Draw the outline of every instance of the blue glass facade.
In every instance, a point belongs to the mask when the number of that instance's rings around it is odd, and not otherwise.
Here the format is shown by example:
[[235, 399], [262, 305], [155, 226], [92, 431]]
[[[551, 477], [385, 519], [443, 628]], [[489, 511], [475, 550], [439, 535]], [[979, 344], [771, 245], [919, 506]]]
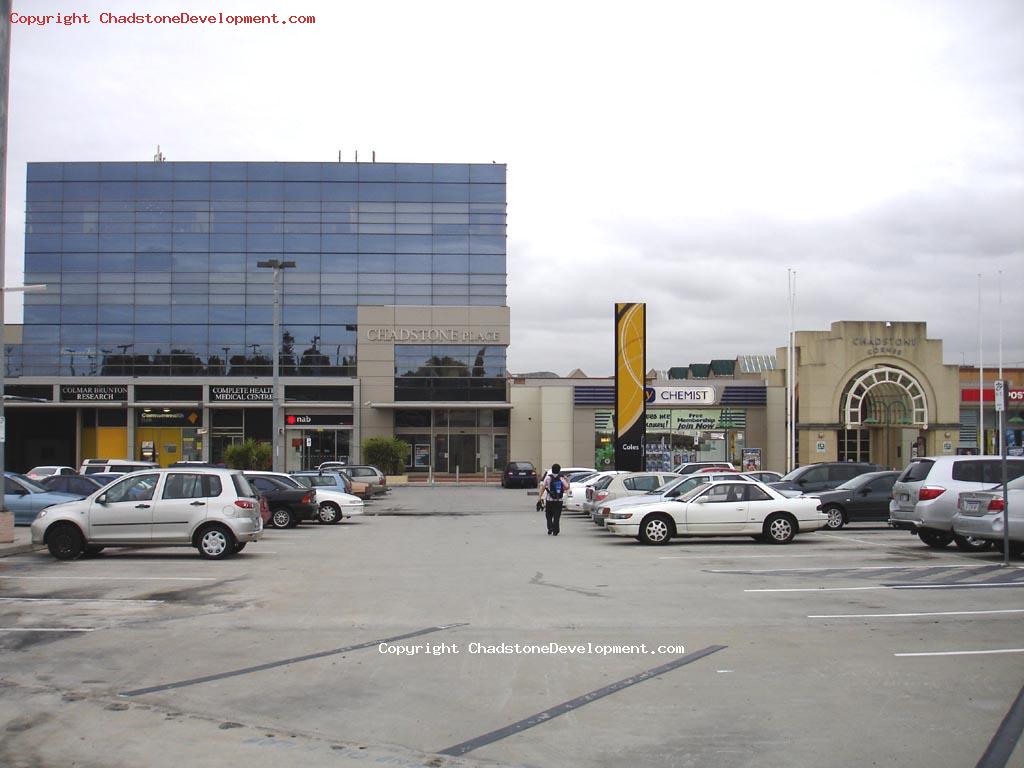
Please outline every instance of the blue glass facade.
[[505, 165], [352, 163], [111, 162], [113, 163], [29, 163], [27, 180], [25, 282], [46, 284], [46, 292], [25, 294], [23, 344], [10, 349], [8, 376], [269, 376], [272, 350], [272, 271], [256, 267], [258, 261], [277, 258], [297, 263], [282, 275], [282, 375], [356, 375], [357, 305], [505, 306], [506, 302]]

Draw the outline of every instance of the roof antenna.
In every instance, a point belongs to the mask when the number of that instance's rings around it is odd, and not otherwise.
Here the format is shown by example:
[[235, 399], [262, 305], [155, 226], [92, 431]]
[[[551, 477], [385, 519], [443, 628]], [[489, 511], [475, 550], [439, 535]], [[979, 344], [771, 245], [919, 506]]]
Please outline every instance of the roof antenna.
[[157, 151], [153, 158], [154, 162], [164, 162], [166, 158], [160, 149], [160, 145], [157, 145]]
[[376, 160], [376, 155], [375, 150], [372, 150], [372, 162], [376, 163], [375, 162]]
[[339, 149], [338, 154], [338, 161], [339, 163], [342, 162], [342, 150]]
[[355, 162], [358, 163], [358, 150], [355, 150]]

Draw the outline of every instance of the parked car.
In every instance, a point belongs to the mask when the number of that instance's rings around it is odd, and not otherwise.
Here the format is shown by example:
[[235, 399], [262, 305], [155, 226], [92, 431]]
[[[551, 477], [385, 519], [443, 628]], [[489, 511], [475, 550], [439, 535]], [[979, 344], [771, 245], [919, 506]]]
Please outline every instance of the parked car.
[[607, 529], [616, 535], [634, 537], [644, 544], [665, 545], [674, 537], [735, 536], [745, 535], [774, 544], [787, 544], [799, 533], [817, 530], [825, 526], [828, 518], [821, 512], [818, 500], [813, 497], [789, 498], [766, 485], [752, 481], [724, 480], [701, 484], [686, 494], [659, 504], [631, 507], [612, 513], [607, 522]]
[[588, 494], [592, 486], [598, 483], [605, 478], [620, 473], [616, 471], [600, 471], [576, 481], [570, 481], [570, 487], [563, 497], [563, 513], [578, 513], [587, 511]]
[[347, 466], [347, 461], [335, 460], [337, 461], [328, 461], [320, 463], [317, 467], [317, 470], [322, 471], [334, 471]]
[[294, 476], [283, 473], [253, 471], [244, 473], [250, 478], [267, 477], [277, 480], [293, 488], [304, 489], [315, 487], [317, 506], [317, 519], [320, 523], [329, 524], [337, 524], [344, 518], [349, 518], [356, 515], [362, 515], [364, 511], [364, 502], [355, 496], [340, 490], [332, 483], [336, 482], [331, 479], [331, 485], [320, 486], [301, 482]]
[[274, 528], [295, 528], [301, 521], [316, 520], [318, 511], [316, 491], [308, 488], [296, 488], [275, 478], [246, 473], [245, 476], [250, 485], [268, 502], [271, 514], [268, 526]]
[[25, 474], [30, 480], [41, 481], [47, 477], [58, 475], [76, 475], [79, 473], [73, 468], [68, 466], [50, 465], [33, 467]]
[[876, 521], [887, 522], [889, 515], [889, 505], [892, 498], [893, 486], [900, 473], [896, 471], [882, 471], [862, 474], [842, 484], [832, 491], [826, 491], [813, 494], [820, 499], [822, 510], [828, 518], [827, 528], [831, 530], [840, 530], [846, 523], [860, 521]]
[[299, 483], [305, 486], [319, 490], [326, 489], [355, 496], [364, 501], [372, 499], [373, 494], [368, 484], [351, 480], [344, 472], [338, 471], [304, 471], [292, 473], [292, 477]]
[[705, 468], [735, 470], [734, 466], [731, 462], [721, 461], [700, 461], [684, 463], [679, 465], [673, 469], [673, 473], [680, 475], [689, 475], [700, 471]]
[[862, 462], [823, 462], [801, 466], [784, 475], [779, 481], [771, 483], [771, 487], [788, 496], [792, 496], [834, 489], [843, 483], [865, 473], [885, 470], [883, 466]]
[[990, 541], [996, 549], [1002, 550], [1004, 539], [1004, 504], [1008, 504], [1007, 518], [1010, 554], [1015, 557], [1024, 556], [1024, 475], [1006, 484], [1006, 501], [1004, 502], [1003, 486], [999, 485], [984, 491], [969, 491], [960, 493], [956, 513], [953, 519], [953, 532], [957, 535]]
[[603, 519], [599, 514], [602, 505], [613, 500], [624, 497], [636, 497], [652, 492], [679, 478], [679, 476], [672, 473], [644, 472], [633, 472], [612, 476], [607, 484], [600, 490], [596, 489], [590, 502], [591, 513], [596, 524], [603, 525]]
[[374, 496], [387, 494], [388, 488], [385, 475], [379, 468], [369, 465], [350, 465], [343, 466], [342, 471], [354, 481], [360, 481], [368, 484], [372, 493]]
[[[993, 456], [936, 456], [913, 459], [894, 484], [890, 506], [889, 525], [915, 533], [928, 547], [945, 548], [952, 540], [962, 551], [980, 551], [990, 547], [990, 542], [979, 537], [966, 536], [953, 532], [953, 521], [960, 493], [985, 490], [1001, 482], [1001, 459]], [[1024, 458], [1015, 458], [1007, 460], [1008, 479], [1012, 480], [1024, 475]]]
[[[561, 467], [560, 474], [571, 482], [573, 481], [573, 475], [590, 474], [597, 472], [594, 468], [577, 467]], [[538, 481], [538, 486], [542, 486], [550, 472], [550, 467], [548, 467], [542, 473]]]
[[87, 476], [76, 474], [52, 475], [41, 479], [38, 484], [50, 491], [75, 495], [82, 497], [88, 496], [108, 484], [97, 479], [95, 475]]
[[235, 470], [196, 468], [185, 470], [160, 469], [130, 473], [83, 499], [50, 507], [41, 511], [31, 525], [32, 543], [46, 545], [53, 556], [61, 560], [72, 560], [84, 554], [98, 554], [105, 546], [193, 546], [206, 559], [219, 559], [239, 553], [248, 542], [260, 540], [263, 530], [257, 495], [241, 472]]
[[503, 488], [509, 488], [515, 486], [530, 488], [536, 488], [538, 483], [538, 478], [536, 470], [533, 464], [527, 461], [512, 461], [507, 464], [502, 475], [501, 484]]
[[621, 497], [596, 506], [591, 514], [593, 521], [599, 525], [604, 525], [612, 512], [640, 504], [656, 504], [685, 495], [698, 486], [714, 481], [735, 479], [742, 480], [750, 480], [748, 476], [735, 471], [721, 470], [717, 473], [698, 472], [687, 476], [677, 478], [663, 486], [642, 495]]
[[782, 478], [782, 474], [777, 472], [769, 471], [745, 471], [744, 474], [749, 477], [759, 482], [768, 483], [779, 482]]
[[53, 505], [84, 498], [82, 494], [74, 494], [52, 491], [20, 474], [5, 472], [4, 506], [13, 513], [15, 525], [29, 525], [36, 516], [39, 511]]
[[155, 462], [149, 461], [138, 461], [119, 459], [120, 460], [97, 458], [99, 459], [86, 459], [81, 466], [80, 474], [111, 473], [122, 474], [149, 469], [158, 469], [159, 465]]

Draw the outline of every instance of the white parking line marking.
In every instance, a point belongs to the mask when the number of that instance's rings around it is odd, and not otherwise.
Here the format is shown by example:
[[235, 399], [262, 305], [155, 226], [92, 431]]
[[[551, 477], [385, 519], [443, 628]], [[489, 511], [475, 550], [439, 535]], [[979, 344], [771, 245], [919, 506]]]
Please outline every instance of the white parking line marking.
[[890, 547], [899, 545], [896, 541], [894, 541], [887, 543], [868, 541], [852, 537], [843, 536], [839, 536], [831, 534], [827, 534], [816, 532], [815, 535], [823, 537], [845, 541], [854, 541], [870, 545]]
[[95, 631], [95, 628], [14, 628], [0, 627], [0, 632], [80, 632], [78, 633]]
[[946, 616], [999, 614], [1009, 614], [1024, 613], [1024, 609], [997, 609], [995, 610], [961, 611], [928, 612], [912, 613], [889, 613], [867, 614], [842, 614], [820, 615], [808, 615], [807, 618], [814, 619], [857, 618], [874, 618], [907, 617]]
[[[781, 568], [763, 569], [709, 569], [705, 572], [714, 573], [761, 573], [784, 572], [793, 572], [848, 571], [887, 570], [958, 568], [990, 568], [996, 566], [987, 564], [981, 565], [959, 564], [945, 564], [941, 565], [903, 565], [869, 566], [831, 567]], [[1011, 566], [1016, 569], [1022, 566]]]
[[86, 581], [99, 580], [130, 581], [217, 581], [215, 577], [165, 577], [143, 576], [52, 576], [30, 575], [14, 575], [0, 574], [0, 579], [21, 580], [82, 580]]
[[85, 603], [141, 604], [149, 604], [153, 605], [166, 603], [162, 600], [123, 599], [115, 598], [48, 598], [26, 597], [0, 597], [0, 603], [15, 602], [56, 603], [64, 604]]
[[785, 559], [808, 558], [829, 558], [835, 554], [836, 550], [826, 550], [828, 551], [817, 554], [783, 555], [731, 555], [727, 553], [719, 555], [712, 555], [708, 554], [704, 555], [697, 554], [690, 556], [659, 556], [658, 559], [667, 560], [719, 559], [727, 559], [731, 560], [740, 559]]
[[1008, 649], [977, 650], [969, 651], [953, 651], [931, 652], [893, 653], [897, 657], [924, 657], [947, 656], [970, 655], [1007, 654], [1008, 653], [1024, 653], [1024, 648], [1012, 648]]
[[911, 585], [890, 585], [854, 587], [822, 587], [800, 588], [779, 588], [745, 589], [744, 592], [820, 592], [843, 591], [890, 590], [927, 589], [960, 588], [986, 588], [1009, 587], [1024, 587], [1024, 582], [1011, 582], [1007, 583], [991, 583], [973, 584], [969, 583], [957, 584]]

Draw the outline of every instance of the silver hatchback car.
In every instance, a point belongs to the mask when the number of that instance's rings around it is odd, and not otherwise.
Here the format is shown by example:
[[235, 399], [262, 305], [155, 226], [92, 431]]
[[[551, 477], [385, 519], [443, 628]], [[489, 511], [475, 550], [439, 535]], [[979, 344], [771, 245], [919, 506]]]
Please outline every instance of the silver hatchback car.
[[227, 469], [191, 467], [187, 468], [146, 470], [128, 474], [81, 500], [55, 505], [40, 512], [30, 526], [33, 544], [45, 544], [56, 559], [72, 560], [84, 554], [97, 554], [106, 546], [193, 546], [206, 559], [219, 559], [239, 553], [247, 543], [261, 539], [263, 530], [258, 496], [241, 472]]

